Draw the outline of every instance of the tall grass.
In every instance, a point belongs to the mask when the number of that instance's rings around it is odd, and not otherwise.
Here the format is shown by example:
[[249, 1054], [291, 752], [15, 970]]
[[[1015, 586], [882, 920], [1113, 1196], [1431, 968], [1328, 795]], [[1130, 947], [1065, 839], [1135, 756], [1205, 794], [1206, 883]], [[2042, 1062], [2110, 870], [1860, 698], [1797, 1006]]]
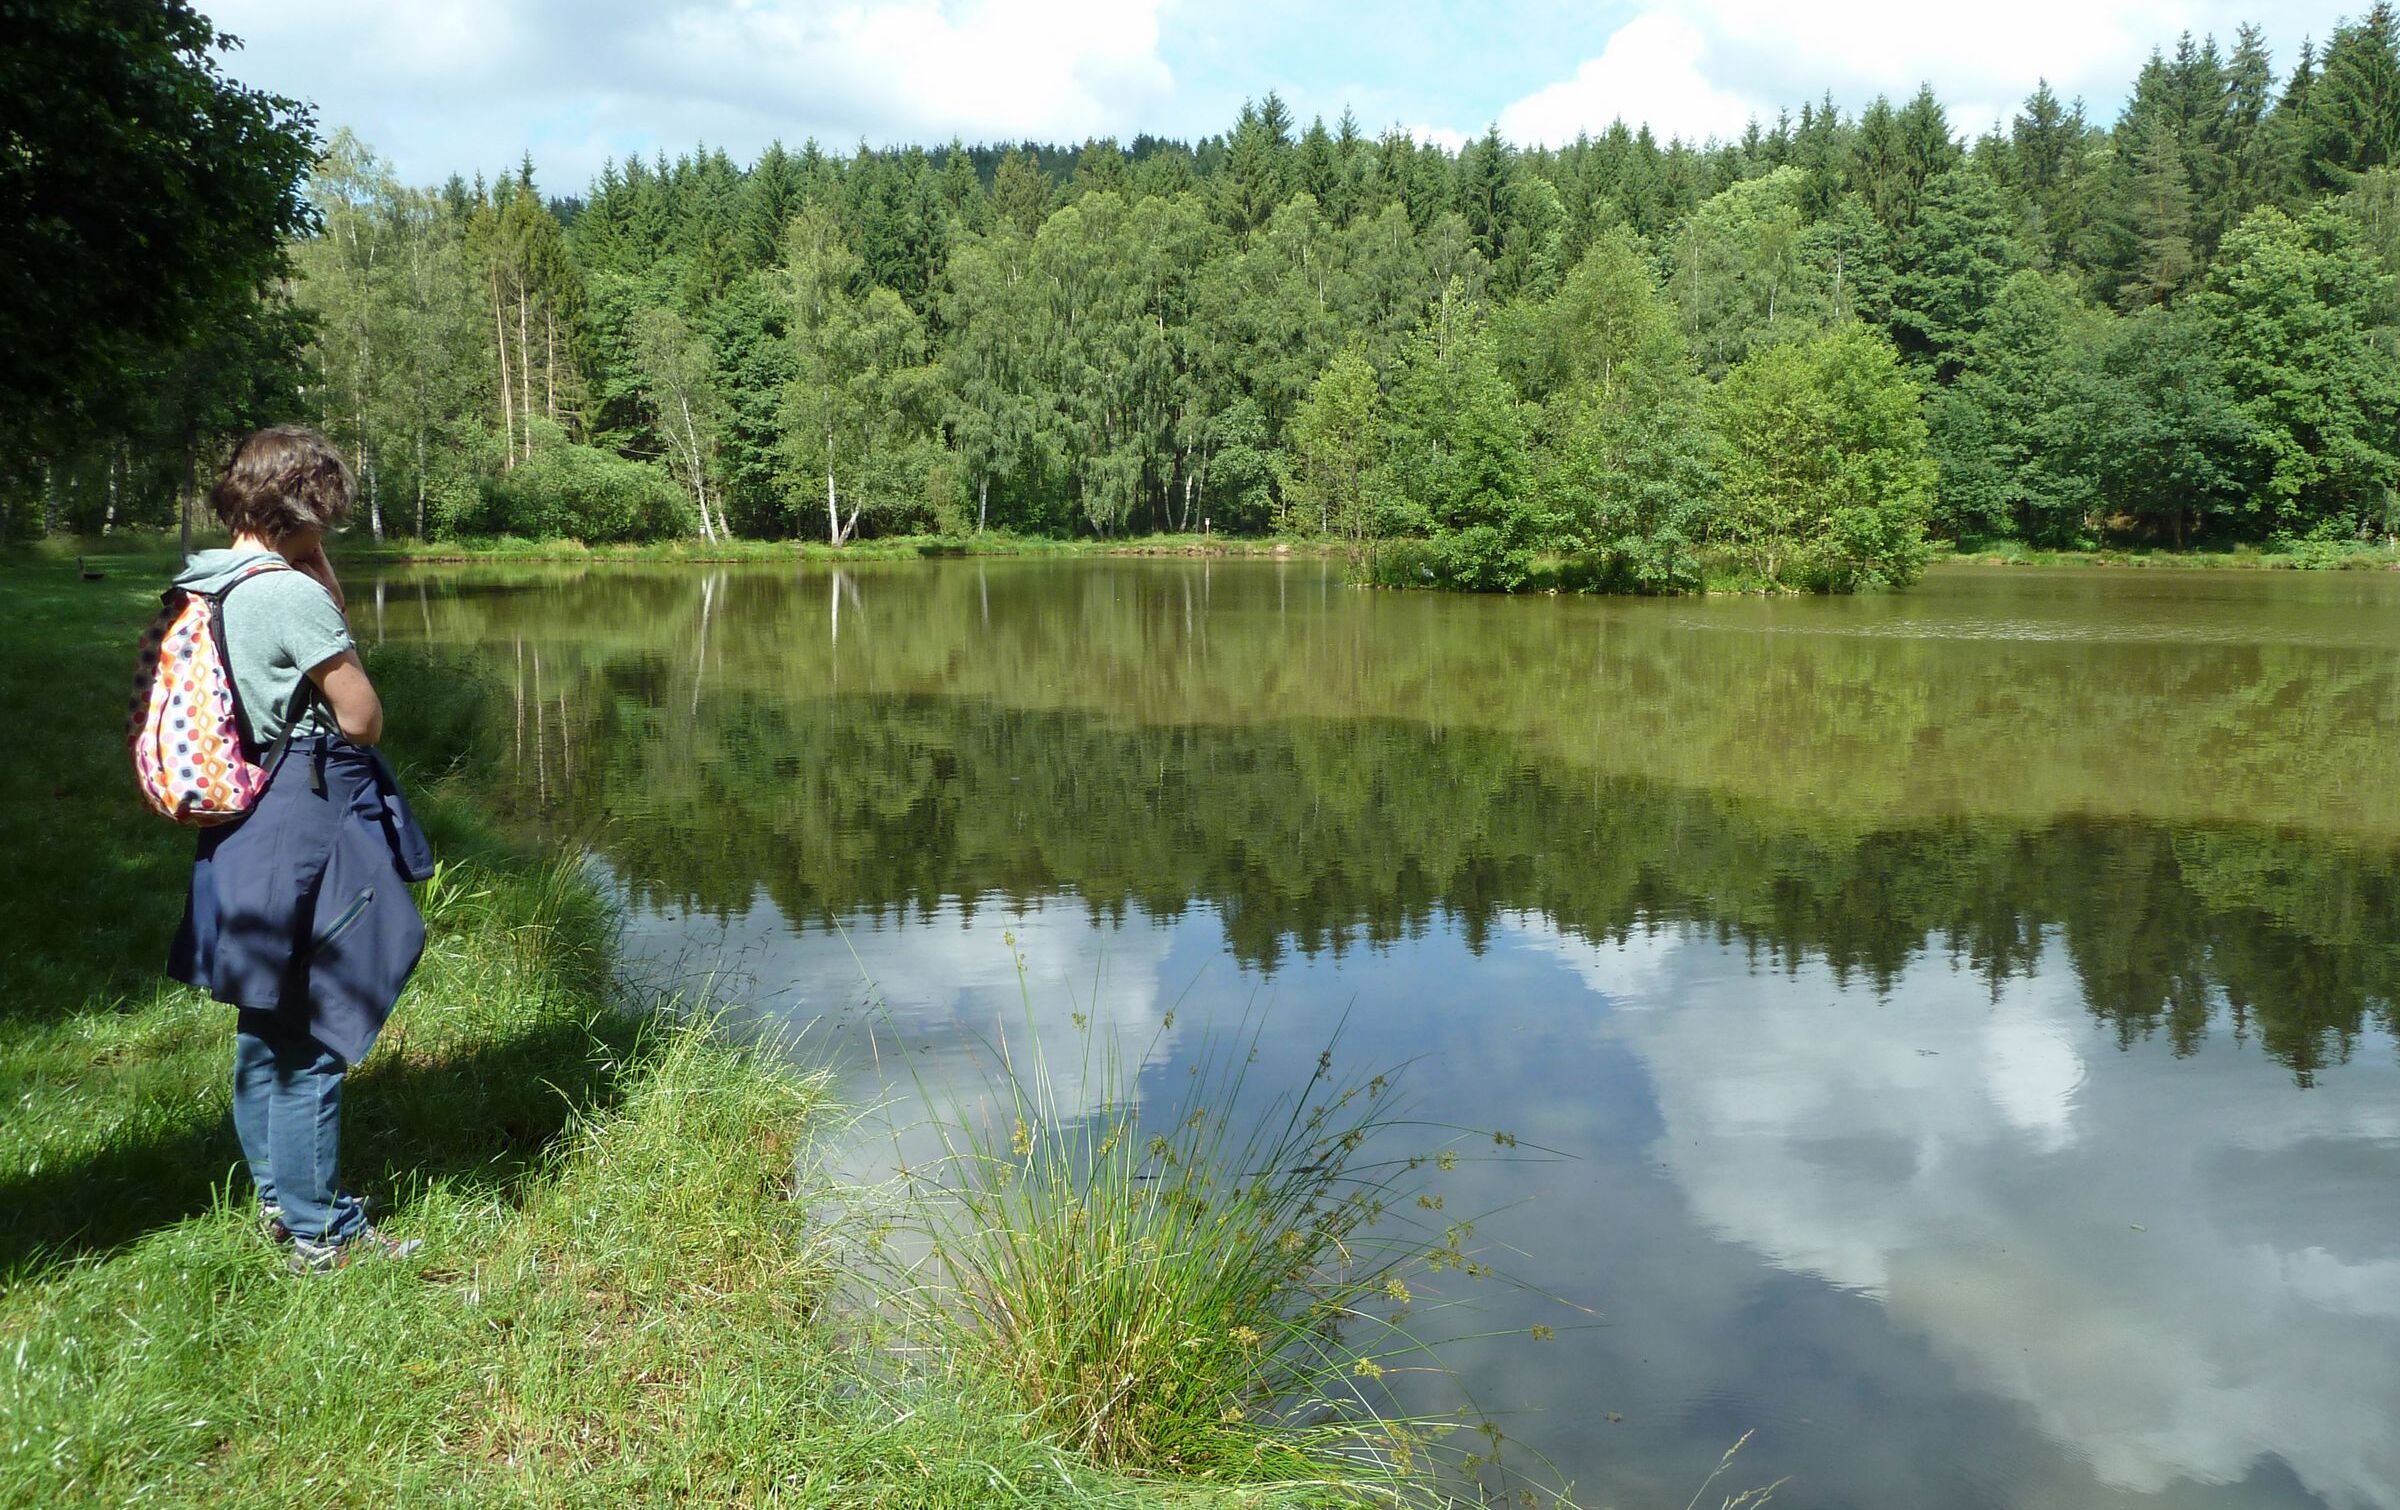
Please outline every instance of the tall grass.
[[1275, 1486], [1298, 1499], [1435, 1504], [1470, 1487], [1475, 1460], [1438, 1445], [1462, 1420], [1408, 1414], [1388, 1388], [1396, 1372], [1439, 1372], [1439, 1362], [1409, 1329], [1419, 1290], [1443, 1270], [1482, 1278], [1490, 1272], [1471, 1254], [1472, 1222], [1445, 1223], [1428, 1179], [1456, 1162], [1449, 1148], [1397, 1157], [1387, 1147], [1398, 1133], [1429, 1130], [1408, 1120], [1398, 1075], [1344, 1072], [1329, 1045], [1297, 1091], [1260, 1092], [1256, 1029], [1205, 1045], [1170, 1097], [1143, 1098], [1139, 1065], [1075, 1013], [1079, 1063], [1054, 1066], [1040, 1042], [1020, 955], [1017, 964], [1027, 1030], [995, 1039], [982, 1109], [919, 1083], [937, 1156], [902, 1168], [898, 1261], [910, 1279], [885, 1288], [908, 1299], [943, 1355], [1002, 1385], [1032, 1426], [1088, 1460], [1126, 1473]]

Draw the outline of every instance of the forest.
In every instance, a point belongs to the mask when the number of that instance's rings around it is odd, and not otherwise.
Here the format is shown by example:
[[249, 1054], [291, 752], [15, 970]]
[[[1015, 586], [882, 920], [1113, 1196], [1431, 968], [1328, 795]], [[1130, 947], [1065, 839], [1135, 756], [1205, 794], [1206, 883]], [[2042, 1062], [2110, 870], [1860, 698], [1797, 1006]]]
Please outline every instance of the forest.
[[[130, 171], [60, 192], [159, 194], [156, 213], [215, 214], [193, 237], [209, 286], [105, 340], [55, 339], [0, 424], [0, 491], [10, 535], [176, 526], [229, 436], [295, 413], [322, 426], [352, 459], [371, 536], [848, 539], [909, 534], [1270, 533], [1323, 540], [1384, 581], [1494, 589], [1550, 584], [1661, 593], [1720, 583], [1834, 591], [1910, 581], [1936, 541], [2074, 548], [2120, 540], [2333, 554], [2400, 530], [2400, 20], [2382, 3], [2278, 68], [2257, 27], [2154, 52], [2112, 121], [2039, 86], [2011, 118], [1969, 135], [1930, 90], [1846, 112], [1829, 97], [1721, 142], [1662, 141], [1621, 123], [1556, 149], [1504, 141], [1495, 127], [1454, 151], [1343, 118], [1301, 125], [1273, 93], [1201, 141], [768, 149], [745, 167], [717, 148], [611, 164], [577, 193], [546, 193], [531, 165], [412, 187], [346, 129], [320, 140], [311, 107], [250, 92], [221, 75], [206, 22], [151, 40], [232, 119], [216, 205]], [[9, 319], [117, 321], [88, 254], [49, 305]], [[48, 194], [39, 147], [5, 175], [20, 200]]]

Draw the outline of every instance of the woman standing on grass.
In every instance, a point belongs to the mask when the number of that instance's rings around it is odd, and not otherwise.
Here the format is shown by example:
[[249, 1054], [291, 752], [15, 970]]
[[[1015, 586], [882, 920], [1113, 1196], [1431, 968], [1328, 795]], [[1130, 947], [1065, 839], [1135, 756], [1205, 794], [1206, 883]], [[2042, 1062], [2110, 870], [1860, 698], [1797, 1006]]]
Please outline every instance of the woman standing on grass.
[[373, 749], [383, 730], [383, 708], [357, 654], [323, 538], [351, 509], [351, 477], [339, 454], [314, 430], [286, 425], [258, 431], [239, 444], [210, 497], [233, 538], [230, 548], [193, 554], [175, 584], [190, 594], [216, 596], [242, 740], [272, 775], [252, 809], [236, 822], [201, 831], [185, 918], [172, 947], [168, 973], [238, 1008], [232, 1114], [269, 1237], [292, 1244], [292, 1267], [302, 1273], [338, 1267], [361, 1255], [405, 1256], [419, 1245], [386, 1238], [367, 1222], [364, 1200], [341, 1192], [336, 1179], [343, 1077], [368, 1051], [423, 950], [424, 928], [406, 883], [430, 871], [430, 858], [386, 765]]

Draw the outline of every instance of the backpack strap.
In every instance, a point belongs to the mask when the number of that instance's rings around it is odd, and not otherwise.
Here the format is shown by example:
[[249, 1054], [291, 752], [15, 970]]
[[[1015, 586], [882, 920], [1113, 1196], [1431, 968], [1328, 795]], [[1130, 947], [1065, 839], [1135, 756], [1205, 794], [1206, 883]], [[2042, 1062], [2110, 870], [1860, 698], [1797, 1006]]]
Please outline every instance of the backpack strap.
[[[279, 557], [270, 556], [250, 566], [223, 586], [197, 595], [208, 599], [210, 629], [220, 660], [227, 670], [227, 686], [236, 704], [236, 725], [245, 746], [251, 745], [246, 719], [241, 716], [239, 686], [232, 674], [232, 662], [224, 630], [223, 618], [225, 603], [235, 589], [256, 577], [278, 572], [297, 570]], [[287, 712], [284, 730], [262, 759], [256, 762], [274, 776], [305, 716], [312, 711], [319, 691], [303, 669], [299, 690]]]

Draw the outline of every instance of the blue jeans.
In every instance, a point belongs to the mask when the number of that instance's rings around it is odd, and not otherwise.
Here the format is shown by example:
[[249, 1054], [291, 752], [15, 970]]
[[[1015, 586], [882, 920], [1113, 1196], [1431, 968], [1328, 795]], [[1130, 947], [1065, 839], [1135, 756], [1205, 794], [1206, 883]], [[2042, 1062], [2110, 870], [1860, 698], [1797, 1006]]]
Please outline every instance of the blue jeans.
[[233, 1121], [261, 1201], [280, 1206], [285, 1226], [299, 1238], [340, 1244], [366, 1224], [361, 1206], [339, 1195], [337, 1180], [341, 1094], [347, 1063], [308, 1036], [270, 1037], [245, 1030], [237, 1033], [233, 1081]]

